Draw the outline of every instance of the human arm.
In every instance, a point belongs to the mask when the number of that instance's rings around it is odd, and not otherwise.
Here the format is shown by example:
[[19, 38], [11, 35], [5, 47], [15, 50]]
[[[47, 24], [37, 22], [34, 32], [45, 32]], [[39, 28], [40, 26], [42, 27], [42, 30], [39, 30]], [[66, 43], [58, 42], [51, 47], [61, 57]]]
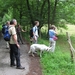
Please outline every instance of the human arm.
[[21, 28], [22, 32], [26, 32], [26, 31], [22, 29]]

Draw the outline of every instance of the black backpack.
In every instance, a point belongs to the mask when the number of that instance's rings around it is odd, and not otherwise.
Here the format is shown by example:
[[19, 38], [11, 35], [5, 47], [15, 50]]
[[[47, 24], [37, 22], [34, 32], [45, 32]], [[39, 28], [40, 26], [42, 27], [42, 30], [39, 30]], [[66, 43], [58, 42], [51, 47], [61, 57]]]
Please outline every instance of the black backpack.
[[31, 28], [29, 34], [30, 34], [30, 38], [33, 37], [33, 28]]
[[[30, 38], [34, 37], [33, 36], [33, 26], [30, 30], [29, 35], [30, 33]], [[35, 30], [36, 32], [36, 27]]]
[[3, 37], [5, 41], [10, 41], [10, 40], [11, 34], [10, 36], [8, 29], [10, 28], [6, 25], [3, 25], [2, 28]]
[[6, 27], [5, 23], [3, 26], [2, 24], [2, 34], [6, 33], [5, 32], [5, 25]]

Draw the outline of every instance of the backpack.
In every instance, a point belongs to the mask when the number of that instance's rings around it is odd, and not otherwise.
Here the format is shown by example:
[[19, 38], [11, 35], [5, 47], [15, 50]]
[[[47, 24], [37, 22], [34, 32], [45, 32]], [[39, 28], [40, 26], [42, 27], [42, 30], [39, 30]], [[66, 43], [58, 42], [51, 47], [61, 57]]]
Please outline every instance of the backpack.
[[[31, 27], [30, 31], [29, 35], [30, 33], [30, 38], [34, 37], [33, 36], [33, 27], [32, 29]], [[36, 27], [35, 30], [36, 32]]]
[[33, 28], [31, 28], [29, 34], [30, 34], [30, 38], [33, 37]]
[[2, 24], [2, 34], [4, 34], [5, 29], [4, 25], [5, 27], [5, 23], [3, 26]]
[[8, 29], [10, 28], [6, 25], [5, 24], [2, 28], [3, 37], [5, 41], [10, 41], [10, 40], [11, 34], [10, 36]]

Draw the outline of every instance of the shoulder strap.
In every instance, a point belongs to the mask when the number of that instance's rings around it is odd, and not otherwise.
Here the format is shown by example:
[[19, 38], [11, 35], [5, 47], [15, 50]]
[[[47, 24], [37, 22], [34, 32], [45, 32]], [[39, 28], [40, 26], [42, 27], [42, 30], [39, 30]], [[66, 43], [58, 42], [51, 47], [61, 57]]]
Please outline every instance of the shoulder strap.
[[[9, 26], [8, 29], [9, 29], [13, 27], [11, 26]], [[13, 34], [11, 33], [11, 34], [9, 33], [11, 35]], [[10, 31], [11, 32], [11, 29]], [[9, 30], [8, 30], [8, 31], [9, 31]]]
[[35, 26], [35, 33], [37, 29]]

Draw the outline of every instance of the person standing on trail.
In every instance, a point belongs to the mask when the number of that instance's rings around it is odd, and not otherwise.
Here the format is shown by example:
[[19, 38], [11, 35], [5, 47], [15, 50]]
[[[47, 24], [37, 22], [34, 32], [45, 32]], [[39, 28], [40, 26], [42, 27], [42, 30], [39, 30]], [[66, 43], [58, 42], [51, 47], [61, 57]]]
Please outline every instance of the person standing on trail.
[[39, 21], [35, 21], [34, 24], [35, 24], [33, 28], [33, 43], [36, 44], [38, 40], [39, 35], [38, 32]]
[[[10, 23], [10, 21], [7, 21], [5, 25], [4, 23], [2, 26], [2, 32], [3, 36], [5, 33], [5, 28], [7, 28], [8, 30]], [[6, 42], [6, 48], [9, 49], [9, 44], [10, 43]]]
[[52, 47], [51, 51], [52, 49], [52, 52], [54, 52], [56, 44], [56, 40], [57, 40], [56, 34], [57, 34], [55, 30], [56, 30], [56, 29], [55, 25], [51, 25], [50, 29], [49, 30], [49, 37], [50, 47]]
[[18, 26], [16, 28], [18, 40], [19, 43], [20, 41], [23, 45], [23, 40], [22, 36], [21, 31], [24, 32], [25, 32], [18, 23]]
[[[6, 48], [9, 49], [9, 42], [6, 42]], [[7, 21], [6, 24], [9, 29], [10, 21]]]
[[[16, 27], [17, 23], [16, 19], [14, 19], [10, 21], [10, 27], [9, 25], [10, 29], [9, 27], [9, 32], [11, 36], [9, 43], [10, 45], [10, 65], [11, 67], [16, 66], [17, 69], [22, 69], [26, 68], [21, 66], [20, 57], [20, 46], [17, 40], [17, 35], [15, 25]], [[15, 58], [16, 60], [16, 65], [15, 62]]]

